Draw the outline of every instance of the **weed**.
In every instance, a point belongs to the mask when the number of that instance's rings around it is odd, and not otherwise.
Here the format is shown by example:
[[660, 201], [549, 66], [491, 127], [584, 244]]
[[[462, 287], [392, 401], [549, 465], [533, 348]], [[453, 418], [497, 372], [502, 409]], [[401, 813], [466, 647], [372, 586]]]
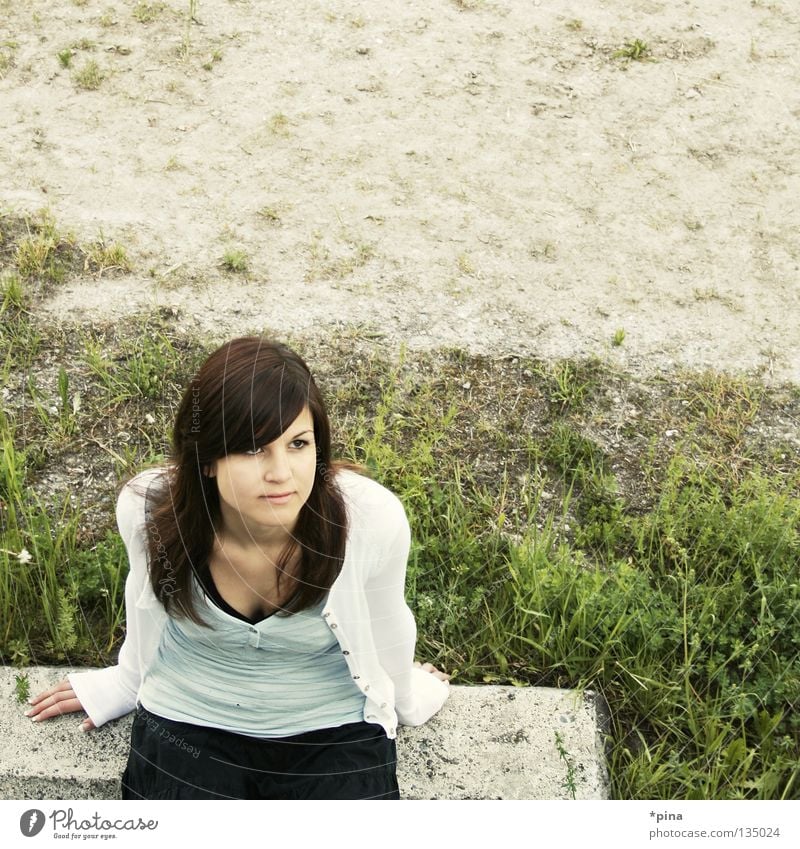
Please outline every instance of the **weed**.
[[77, 41], [72, 43], [71, 47], [73, 50], [88, 51], [94, 50], [96, 46], [95, 42], [85, 37]]
[[105, 12], [100, 18], [98, 22], [101, 27], [105, 28], [109, 28], [116, 25], [116, 21], [113, 16], [111, 12]]
[[460, 273], [469, 276], [473, 276], [476, 271], [475, 267], [469, 255], [465, 253], [460, 253], [456, 260], [456, 265]]
[[79, 88], [86, 90], [95, 90], [99, 88], [105, 76], [98, 64], [95, 60], [88, 60], [74, 75], [73, 80]]
[[553, 242], [547, 241], [543, 241], [534, 244], [529, 249], [529, 254], [532, 258], [541, 259], [551, 262], [555, 260], [556, 256], [556, 246]]
[[262, 207], [258, 210], [257, 214], [266, 221], [271, 224], [281, 224], [281, 219], [280, 208], [276, 205], [267, 205]]
[[272, 115], [267, 124], [267, 131], [273, 135], [285, 136], [289, 134], [289, 119], [284, 113], [280, 112]]
[[197, 0], [189, 0], [188, 7], [185, 32], [180, 45], [177, 50], [177, 54], [180, 59], [184, 61], [188, 60], [191, 50], [191, 27], [192, 23], [200, 23], [197, 19]]
[[70, 48], [66, 48], [58, 52], [57, 56], [62, 67], [66, 68], [70, 67], [72, 61], [73, 53]]
[[212, 70], [214, 64], [221, 61], [223, 55], [221, 49], [215, 49], [212, 53], [209, 59], [202, 65], [203, 69], [208, 71]]
[[160, 2], [153, 3], [139, 2], [133, 7], [132, 15], [137, 22], [145, 24], [155, 21], [163, 12], [166, 8], [165, 4]]
[[617, 328], [615, 331], [611, 341], [612, 346], [617, 347], [621, 346], [625, 338], [625, 330], [622, 328]]
[[3, 48], [0, 48], [0, 79], [3, 79], [6, 73], [13, 63], [13, 56]]
[[0, 307], [0, 315], [8, 309], [13, 308], [18, 310], [22, 308], [24, 301], [24, 290], [20, 277], [16, 274], [11, 273], [0, 280], [0, 295], [2, 299], [2, 304]]
[[623, 58], [628, 60], [643, 61], [651, 55], [650, 47], [646, 43], [639, 39], [626, 42], [623, 47], [616, 51], [613, 55], [614, 58]]
[[30, 696], [30, 685], [28, 675], [27, 673], [15, 674], [15, 690], [16, 698], [18, 703], [23, 703], [27, 702]]
[[315, 231], [309, 250], [311, 261], [311, 267], [307, 273], [307, 279], [328, 278], [343, 279], [368, 262], [375, 256], [374, 246], [367, 243], [357, 243], [349, 242], [350, 253], [338, 257], [332, 256], [330, 249], [322, 242], [319, 232]]
[[547, 390], [551, 401], [560, 405], [562, 409], [573, 408], [582, 404], [588, 393], [595, 383], [595, 373], [596, 363], [592, 361], [584, 365], [579, 365], [568, 360], [562, 360], [548, 368], [537, 368], [539, 375], [544, 378], [548, 386]]
[[87, 252], [85, 263], [85, 270], [93, 269], [97, 271], [98, 276], [102, 276], [105, 271], [129, 272], [132, 268], [124, 247], [116, 243], [107, 243], [101, 234], [100, 239], [91, 245]]
[[227, 271], [235, 273], [245, 273], [248, 268], [248, 259], [247, 255], [243, 250], [231, 248], [226, 250], [222, 258], [222, 267]]
[[40, 279], [49, 282], [61, 282], [71, 259], [70, 253], [75, 249], [71, 239], [59, 233], [52, 216], [43, 210], [37, 218], [25, 220], [27, 235], [17, 241], [14, 256], [14, 260], [18, 273], [23, 280], [30, 281]]
[[579, 19], [571, 19], [565, 22], [565, 26], [569, 29], [573, 31], [578, 31], [582, 30], [583, 26], [583, 22]]
[[558, 731], [554, 731], [555, 743], [560, 759], [564, 761], [567, 771], [566, 775], [561, 785], [569, 792], [573, 800], [576, 799], [576, 775], [574, 763], [564, 746], [563, 739]]

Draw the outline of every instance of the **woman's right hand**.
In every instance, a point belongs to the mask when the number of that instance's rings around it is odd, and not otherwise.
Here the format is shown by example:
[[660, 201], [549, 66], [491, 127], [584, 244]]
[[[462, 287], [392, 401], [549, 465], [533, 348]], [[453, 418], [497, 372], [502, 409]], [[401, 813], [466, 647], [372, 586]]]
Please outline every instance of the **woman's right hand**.
[[[25, 714], [35, 721], [39, 721], [72, 712], [84, 710], [68, 680], [64, 679], [50, 688], [39, 693], [30, 699], [32, 706]], [[88, 718], [81, 725], [82, 730], [87, 731], [96, 728], [92, 720]]]

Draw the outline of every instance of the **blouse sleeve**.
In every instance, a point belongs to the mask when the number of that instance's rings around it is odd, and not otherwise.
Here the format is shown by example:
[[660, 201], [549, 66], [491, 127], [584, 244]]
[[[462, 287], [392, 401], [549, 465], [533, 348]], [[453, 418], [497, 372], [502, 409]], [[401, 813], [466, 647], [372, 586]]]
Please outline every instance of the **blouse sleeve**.
[[116, 516], [119, 531], [125, 545], [130, 565], [125, 586], [126, 634], [119, 652], [117, 664], [105, 668], [71, 673], [67, 677], [81, 705], [94, 724], [98, 727], [129, 712], [134, 709], [141, 680], [141, 673], [156, 650], [166, 614], [153, 593], [148, 577], [144, 522], [144, 497], [133, 490], [129, 482], [122, 490], [117, 501]]
[[395, 498], [397, 516], [396, 529], [380, 561], [371, 571], [365, 586], [375, 644], [379, 661], [393, 681], [395, 689], [395, 708], [400, 723], [409, 726], [422, 725], [441, 708], [449, 695], [449, 686], [429, 672], [413, 665], [417, 633], [414, 617], [405, 600], [405, 583], [411, 536], [409, 523], [401, 502]]

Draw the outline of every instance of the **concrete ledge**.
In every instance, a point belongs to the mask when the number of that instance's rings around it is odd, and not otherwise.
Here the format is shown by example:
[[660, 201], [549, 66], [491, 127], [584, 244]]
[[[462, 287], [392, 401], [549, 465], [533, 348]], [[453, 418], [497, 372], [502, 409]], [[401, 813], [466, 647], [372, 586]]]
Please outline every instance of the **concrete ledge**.
[[[401, 727], [398, 736], [398, 780], [403, 799], [572, 799], [565, 783], [569, 772], [573, 775], [576, 799], [608, 799], [608, 785], [600, 729], [603, 713], [594, 694], [548, 688], [517, 688], [505, 686], [452, 686], [451, 696], [441, 712], [420, 728]], [[26, 671], [32, 695], [57, 683], [76, 667], [30, 667], [23, 670], [6, 667], [0, 673], [0, 799], [120, 799], [120, 777], [127, 761], [133, 713], [86, 733], [77, 728], [86, 714], [79, 712], [36, 723], [23, 715], [28, 706], [15, 700], [15, 675]], [[560, 734], [567, 761], [559, 754], [555, 733]]]

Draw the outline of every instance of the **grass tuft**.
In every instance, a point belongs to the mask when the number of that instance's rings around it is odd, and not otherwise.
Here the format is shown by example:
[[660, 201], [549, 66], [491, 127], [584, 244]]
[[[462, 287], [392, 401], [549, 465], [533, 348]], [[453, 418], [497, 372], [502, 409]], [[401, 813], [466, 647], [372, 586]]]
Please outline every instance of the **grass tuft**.
[[651, 56], [651, 52], [647, 43], [639, 39], [626, 42], [623, 47], [616, 51], [613, 55], [614, 58], [622, 58], [634, 61], [643, 61]]
[[246, 252], [240, 249], [230, 248], [225, 251], [222, 258], [222, 267], [227, 271], [234, 273], [245, 273], [248, 269], [249, 262]]
[[106, 76], [95, 60], [89, 60], [84, 63], [82, 67], [74, 73], [73, 78], [76, 85], [83, 90], [97, 90]]

